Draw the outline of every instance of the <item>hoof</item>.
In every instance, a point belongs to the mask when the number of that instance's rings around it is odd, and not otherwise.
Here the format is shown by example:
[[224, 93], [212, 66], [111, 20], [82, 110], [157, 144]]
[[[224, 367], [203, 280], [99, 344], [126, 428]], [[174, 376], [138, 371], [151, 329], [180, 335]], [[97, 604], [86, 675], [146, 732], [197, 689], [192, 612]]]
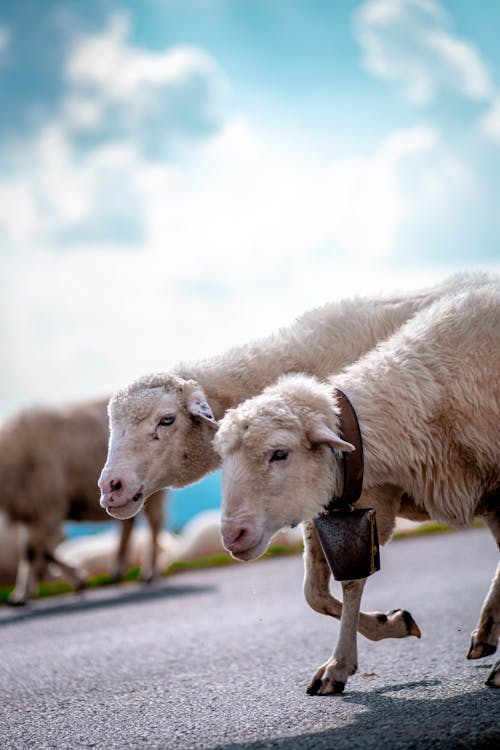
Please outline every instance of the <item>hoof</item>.
[[23, 607], [27, 605], [28, 604], [28, 600], [23, 598], [9, 597], [6, 602], [8, 606], [15, 607]]
[[406, 638], [410, 636], [421, 637], [421, 631], [409, 611], [398, 609], [393, 609], [385, 614], [381, 613], [377, 616], [377, 620], [383, 625], [387, 626], [387, 632], [380, 637]]
[[337, 694], [341, 694], [344, 692], [345, 684], [344, 682], [336, 681], [327, 681], [324, 683], [320, 680], [316, 680], [307, 688], [306, 692], [310, 695], [321, 695], [323, 696]]
[[403, 609], [402, 614], [406, 626], [408, 634], [416, 637], [420, 639], [421, 637], [421, 632], [418, 626], [409, 612]]
[[141, 582], [147, 584], [151, 584], [155, 582], [158, 578], [157, 574], [153, 573], [148, 573], [140, 576], [142, 577], [140, 578]]
[[306, 689], [306, 693], [309, 695], [320, 695], [341, 694], [344, 692], [345, 684], [344, 682], [327, 680], [324, 684], [321, 679], [314, 679]]
[[351, 665], [346, 664], [344, 659], [340, 660], [333, 658], [319, 667], [306, 690], [306, 693], [310, 695], [321, 695], [342, 694], [344, 690], [347, 679], [349, 675], [353, 675], [357, 669], [357, 665], [353, 664]]
[[319, 693], [324, 695], [329, 694], [341, 694], [344, 692], [345, 682], [335, 681], [332, 683], [327, 683], [327, 685], [323, 687], [322, 691]]
[[473, 633], [471, 640], [469, 650], [467, 655], [467, 659], [476, 659], [481, 658], [492, 655], [496, 652], [497, 648], [496, 644], [494, 645], [485, 642], [479, 641]]
[[308, 686], [306, 690], [306, 694], [310, 695], [314, 695], [318, 694], [321, 687], [322, 683], [321, 679], [313, 679], [313, 680]]
[[500, 688], [500, 659], [495, 664], [492, 670], [485, 681], [485, 685], [489, 687], [496, 688]]

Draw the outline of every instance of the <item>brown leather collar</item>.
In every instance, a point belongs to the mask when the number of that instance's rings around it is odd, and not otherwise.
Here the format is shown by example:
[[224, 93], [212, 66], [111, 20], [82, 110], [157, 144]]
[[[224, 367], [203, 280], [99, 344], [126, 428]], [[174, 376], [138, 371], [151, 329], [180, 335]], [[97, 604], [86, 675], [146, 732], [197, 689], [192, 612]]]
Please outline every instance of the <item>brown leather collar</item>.
[[341, 497], [333, 497], [326, 507], [327, 511], [344, 509], [353, 504], [359, 499], [362, 490], [364, 461], [363, 456], [363, 445], [358, 420], [354, 409], [346, 394], [337, 388], [335, 392], [340, 409], [340, 428], [343, 439], [355, 446], [355, 451], [342, 454], [343, 474], [343, 489]]

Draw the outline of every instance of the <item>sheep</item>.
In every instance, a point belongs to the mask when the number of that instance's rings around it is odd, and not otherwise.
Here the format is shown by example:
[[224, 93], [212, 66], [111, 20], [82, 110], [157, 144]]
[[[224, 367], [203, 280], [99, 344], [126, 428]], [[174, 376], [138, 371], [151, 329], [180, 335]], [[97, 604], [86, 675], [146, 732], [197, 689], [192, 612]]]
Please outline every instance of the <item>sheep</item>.
[[[66, 520], [104, 521], [109, 518], [98, 505], [97, 481], [107, 448], [107, 398], [96, 401], [58, 408], [52, 407], [26, 409], [6, 421], [0, 429], [0, 509], [11, 523], [16, 525], [19, 549], [16, 582], [8, 603], [21, 606], [35, 595], [36, 584], [49, 565], [54, 565], [79, 589], [84, 586], [82, 573], [58, 558], [53, 552], [62, 538], [62, 523]], [[148, 580], [154, 575], [156, 561], [157, 537], [163, 521], [163, 493], [157, 493], [146, 510], [152, 537], [150, 556], [142, 577]], [[132, 527], [131, 522], [123, 524], [113, 574], [118, 580], [124, 571], [125, 557]]]
[[[403, 498], [411, 497], [416, 507], [433, 519], [454, 526], [469, 526], [477, 514], [483, 518], [500, 548], [500, 443], [498, 436], [500, 401], [498, 386], [500, 371], [500, 284], [494, 283], [443, 298], [415, 315], [398, 332], [340, 373], [324, 380], [301, 374], [286, 375], [255, 397], [226, 412], [213, 442], [223, 461], [222, 535], [226, 548], [239, 560], [255, 559], [265, 551], [271, 535], [284, 526], [306, 522], [309, 535], [315, 534], [311, 521], [322, 514], [333, 497], [339, 497], [343, 483], [343, 455], [353, 451], [355, 446], [340, 437], [340, 409], [337, 389], [348, 395], [359, 420], [364, 453], [363, 491], [357, 506], [376, 509], [380, 544], [388, 542]], [[317, 669], [307, 690], [310, 694], [340, 693], [357, 667], [356, 626], [364, 580], [343, 581], [343, 605], [339, 640], [332, 657]], [[500, 564], [472, 636], [468, 658], [477, 658], [494, 653], [500, 633]], [[497, 685], [500, 671], [498, 662], [487, 684]]]
[[[122, 519], [136, 515], [152, 492], [164, 487], [182, 487], [219, 468], [220, 460], [213, 448], [212, 441], [217, 423], [227, 409], [256, 394], [282, 373], [302, 371], [324, 377], [359, 358], [381, 340], [389, 336], [414, 314], [449, 292], [493, 283], [494, 277], [484, 274], [466, 274], [453, 277], [425, 291], [389, 298], [356, 298], [328, 304], [304, 314], [294, 324], [270, 337], [230, 351], [224, 355], [192, 365], [181, 365], [171, 373], [155, 374], [140, 378], [112, 396], [108, 408], [110, 423], [110, 446], [107, 460], [100, 477], [101, 504], [112, 517]], [[338, 619], [343, 605], [328, 591], [330, 571], [315, 535], [306, 530], [304, 537], [308, 560], [306, 594], [308, 602], [313, 609]], [[367, 637], [376, 640], [388, 637], [420, 636], [420, 631], [408, 613], [397, 608], [381, 618], [381, 613], [360, 614], [359, 631]], [[400, 514], [412, 520], [422, 520], [429, 517], [408, 501]]]

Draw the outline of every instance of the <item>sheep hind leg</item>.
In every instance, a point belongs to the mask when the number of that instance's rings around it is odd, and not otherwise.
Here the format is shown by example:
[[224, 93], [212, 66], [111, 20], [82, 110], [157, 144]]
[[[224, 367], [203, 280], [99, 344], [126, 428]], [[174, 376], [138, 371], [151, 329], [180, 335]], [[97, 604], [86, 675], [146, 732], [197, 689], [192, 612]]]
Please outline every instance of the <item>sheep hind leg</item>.
[[[303, 523], [304, 545], [304, 565], [305, 569], [304, 586], [304, 593], [306, 600], [313, 610], [333, 617], [340, 620], [342, 612], [342, 603], [332, 596], [329, 590], [329, 584], [331, 572], [324, 555], [313, 523]], [[386, 613], [378, 612], [359, 612], [358, 630], [361, 634], [370, 640], [376, 641], [388, 638], [404, 638], [412, 635], [421, 638], [420, 630], [408, 610], [394, 609]]]
[[47, 548], [43, 551], [43, 556], [46, 563], [56, 566], [60, 571], [69, 581], [77, 591], [81, 591], [86, 588], [86, 581], [83, 573], [74, 567], [63, 561], [51, 550]]
[[343, 596], [343, 605], [341, 619], [339, 639], [332, 657], [317, 669], [306, 692], [311, 695], [317, 694], [321, 695], [338, 694], [343, 692], [347, 678], [357, 671], [357, 623], [359, 614], [361, 598], [366, 579], [342, 582]]
[[[499, 563], [482, 607], [478, 623], [471, 635], [469, 651], [467, 655], [467, 659], [475, 659], [485, 657], [495, 653], [500, 635], [500, 563]], [[484, 514], [484, 518], [500, 549], [500, 508]], [[500, 673], [500, 665], [498, 661], [494, 668]]]

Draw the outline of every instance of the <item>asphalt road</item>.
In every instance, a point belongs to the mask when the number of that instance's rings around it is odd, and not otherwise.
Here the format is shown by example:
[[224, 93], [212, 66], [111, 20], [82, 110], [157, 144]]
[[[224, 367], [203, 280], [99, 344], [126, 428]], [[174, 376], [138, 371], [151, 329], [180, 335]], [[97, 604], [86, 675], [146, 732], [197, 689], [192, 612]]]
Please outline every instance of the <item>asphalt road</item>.
[[0, 746], [1, 750], [105, 748], [111, 750], [185, 750], [192, 749], [258, 750], [262, 748], [409, 749], [439, 748], [462, 749], [500, 747], [500, 691], [482, 686], [495, 657], [471, 662], [465, 659], [470, 635], [498, 559], [497, 548], [486, 530], [478, 530], [397, 541], [382, 551], [382, 570], [368, 581], [363, 601], [363, 609], [409, 608], [422, 630], [423, 638], [371, 643], [359, 635], [359, 672], [351, 678], [343, 696], [311, 697], [303, 692], [313, 672], [331, 653], [338, 631], [338, 622], [310, 611], [302, 596], [302, 562], [299, 555], [177, 575], [148, 588], [134, 584], [36, 603], [27, 611], [0, 609]]

